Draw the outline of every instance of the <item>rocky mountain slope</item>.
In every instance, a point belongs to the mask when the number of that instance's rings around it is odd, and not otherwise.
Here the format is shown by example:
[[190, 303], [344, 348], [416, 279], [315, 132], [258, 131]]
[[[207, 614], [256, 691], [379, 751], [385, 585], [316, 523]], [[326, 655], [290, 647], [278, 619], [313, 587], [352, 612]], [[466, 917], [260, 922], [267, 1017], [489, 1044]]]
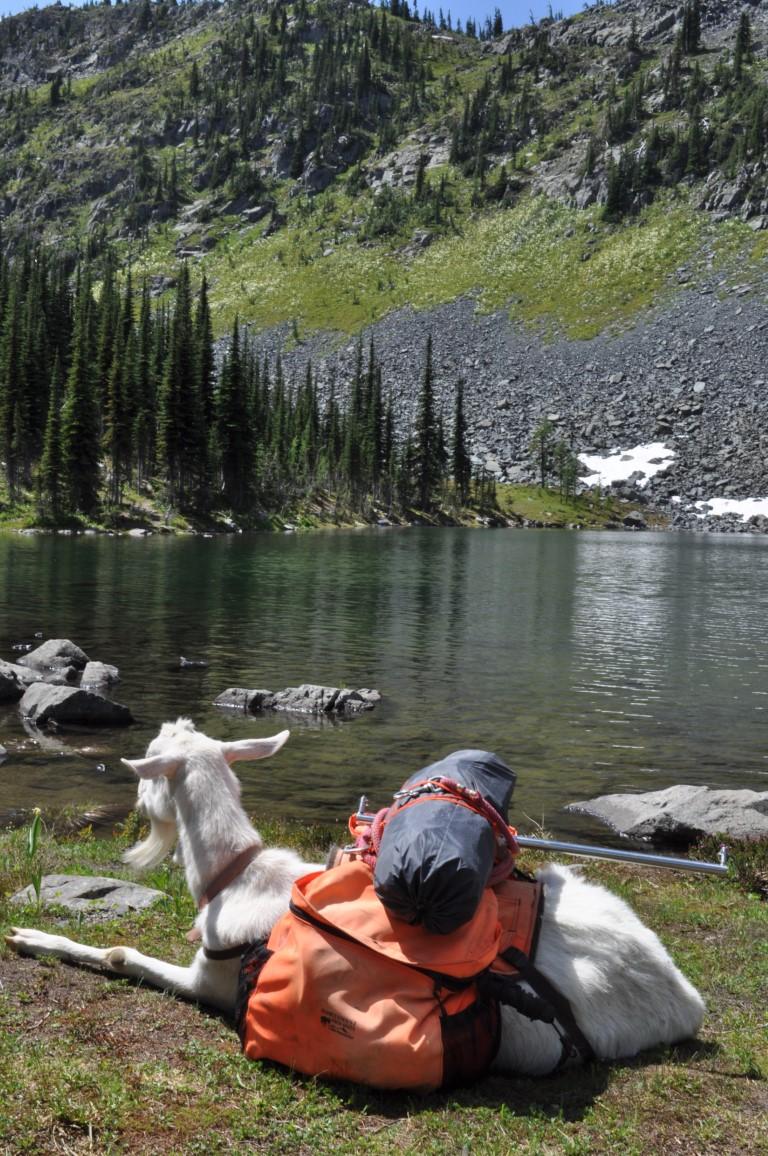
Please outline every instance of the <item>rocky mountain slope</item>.
[[383, 10], [335, 0], [172, 4], [133, 0], [72, 10], [59, 4], [0, 21], [0, 218], [6, 247], [31, 234], [73, 251], [110, 245], [152, 282], [158, 301], [172, 287], [180, 258], [208, 275], [215, 320], [222, 333], [235, 315], [248, 322], [253, 339], [299, 375], [310, 358], [323, 388], [348, 378], [359, 334], [372, 340], [401, 419], [412, 416], [427, 333], [433, 333], [436, 375], [448, 420], [457, 381], [464, 380], [474, 459], [501, 480], [529, 478], [531, 433], [545, 415], [583, 453], [664, 441], [675, 450], [674, 464], [633, 495], [666, 506], [686, 525], [694, 518], [680, 509], [696, 499], [767, 496], [764, 225], [768, 225], [767, 1], [735, 7], [720, 0], [626, 0], [520, 29], [455, 29], [396, 0]]

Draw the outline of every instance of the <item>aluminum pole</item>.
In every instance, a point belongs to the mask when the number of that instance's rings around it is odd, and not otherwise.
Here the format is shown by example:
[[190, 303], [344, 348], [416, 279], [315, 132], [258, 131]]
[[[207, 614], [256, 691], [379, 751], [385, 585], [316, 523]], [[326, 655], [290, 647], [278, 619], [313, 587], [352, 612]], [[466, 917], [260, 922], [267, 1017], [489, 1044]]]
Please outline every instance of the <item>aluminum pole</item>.
[[721, 876], [726, 875], [729, 870], [725, 861], [725, 849], [721, 848], [719, 863], [685, 859], [628, 850], [606, 848], [517, 835], [516, 840], [520, 847], [550, 852], [554, 852], [641, 864], [658, 867], [693, 871]]
[[[719, 876], [727, 875], [727, 849], [724, 844], [720, 847], [718, 863], [677, 858], [669, 856], [571, 843], [523, 836], [516, 834], [515, 838], [518, 845], [524, 848], [618, 861], [634, 863], [663, 868], [694, 871]], [[367, 796], [361, 796], [355, 818], [362, 822], [372, 823], [375, 815], [368, 811], [369, 804]]]

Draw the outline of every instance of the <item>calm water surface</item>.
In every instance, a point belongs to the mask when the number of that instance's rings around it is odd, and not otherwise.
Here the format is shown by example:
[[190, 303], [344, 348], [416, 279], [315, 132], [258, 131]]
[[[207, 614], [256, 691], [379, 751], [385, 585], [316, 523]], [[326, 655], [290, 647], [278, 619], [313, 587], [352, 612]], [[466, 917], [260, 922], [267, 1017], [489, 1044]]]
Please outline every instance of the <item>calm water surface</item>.
[[[513, 816], [522, 831], [535, 819], [561, 835], [592, 836], [600, 829], [560, 811], [564, 803], [605, 792], [658, 789], [678, 782], [768, 790], [768, 541], [761, 538], [522, 531], [414, 529], [185, 539], [0, 537], [0, 656], [13, 660], [12, 644], [35, 636], [72, 638], [89, 656], [118, 665], [123, 677], [114, 697], [128, 705], [139, 721], [128, 730], [60, 735], [41, 741], [25, 732], [16, 706], [0, 705], [0, 742], [10, 753], [0, 768], [0, 817], [20, 808], [68, 803], [130, 803], [136, 786], [119, 757], [140, 755], [162, 721], [186, 713], [211, 735], [228, 739], [292, 728], [291, 742], [273, 761], [238, 765], [249, 810], [329, 822], [347, 814], [362, 792], [380, 806], [407, 775], [460, 746], [493, 749], [519, 772]], [[251, 717], [220, 712], [211, 701], [228, 686], [280, 688], [305, 682], [380, 688], [384, 701], [373, 713], [335, 726], [284, 715]], [[171, 670], [181, 655], [209, 662], [205, 670]]]

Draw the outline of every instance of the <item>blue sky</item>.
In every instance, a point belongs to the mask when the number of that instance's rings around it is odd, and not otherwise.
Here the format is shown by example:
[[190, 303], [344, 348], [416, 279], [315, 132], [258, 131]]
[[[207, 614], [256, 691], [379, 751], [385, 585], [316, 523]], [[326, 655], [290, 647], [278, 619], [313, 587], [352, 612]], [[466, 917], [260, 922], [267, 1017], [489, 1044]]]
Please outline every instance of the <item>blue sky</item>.
[[[487, 14], [492, 16], [496, 5], [500, 9], [506, 28], [528, 23], [531, 11], [536, 18], [546, 15], [549, 9], [549, 4], [540, 0], [499, 0], [498, 4], [493, 0], [445, 0], [437, 3], [433, 0], [419, 0], [419, 11], [426, 7], [437, 15], [441, 6], [445, 15], [450, 11], [454, 25], [459, 17], [463, 24], [469, 16], [473, 18], [481, 27]], [[552, 7], [554, 11], [568, 15], [581, 10], [583, 6], [582, 0], [553, 0]], [[21, 11], [32, 6], [29, 0], [0, 0], [0, 16]], [[41, 2], [37, 6], [44, 7], [45, 3]]]

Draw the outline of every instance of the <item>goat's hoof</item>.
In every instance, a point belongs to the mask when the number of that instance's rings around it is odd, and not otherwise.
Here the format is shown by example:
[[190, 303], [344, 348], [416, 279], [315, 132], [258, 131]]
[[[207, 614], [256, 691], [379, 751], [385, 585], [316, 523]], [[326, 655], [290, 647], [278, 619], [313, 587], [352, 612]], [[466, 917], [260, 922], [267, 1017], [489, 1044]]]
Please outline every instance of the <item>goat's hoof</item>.
[[117, 947], [110, 950], [106, 955], [105, 962], [109, 967], [117, 969], [122, 968], [126, 962], [126, 953], [124, 947]]

